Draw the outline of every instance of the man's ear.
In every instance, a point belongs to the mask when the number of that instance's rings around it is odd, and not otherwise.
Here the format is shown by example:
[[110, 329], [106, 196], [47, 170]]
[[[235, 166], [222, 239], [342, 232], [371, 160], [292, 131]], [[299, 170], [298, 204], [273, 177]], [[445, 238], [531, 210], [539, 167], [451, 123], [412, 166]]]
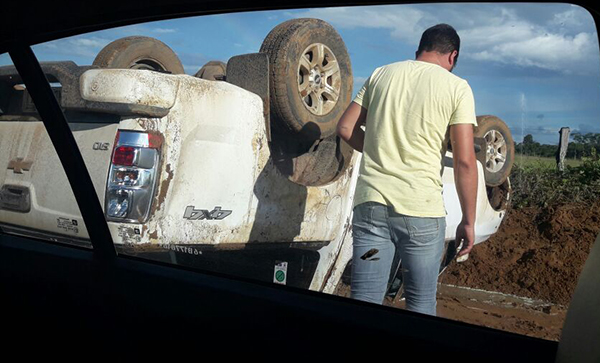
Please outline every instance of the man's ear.
[[449, 52], [449, 57], [448, 61], [451, 66], [454, 67], [456, 62], [456, 58], [458, 54], [458, 52], [459, 51], [455, 50], [450, 53]]

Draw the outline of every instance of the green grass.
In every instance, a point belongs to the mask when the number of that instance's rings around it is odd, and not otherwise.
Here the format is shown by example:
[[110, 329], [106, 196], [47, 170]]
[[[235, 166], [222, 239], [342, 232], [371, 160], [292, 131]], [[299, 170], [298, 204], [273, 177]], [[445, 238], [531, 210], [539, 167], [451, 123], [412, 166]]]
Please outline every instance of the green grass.
[[565, 162], [566, 166], [565, 170], [561, 173], [556, 170], [555, 160], [551, 158], [528, 157], [517, 155], [510, 177], [513, 192], [511, 204], [516, 208], [532, 206], [545, 207], [573, 203], [593, 203], [600, 199], [600, 160], [595, 156], [581, 160], [569, 160]]
[[[531, 168], [531, 167], [543, 169], [556, 169], [556, 162], [555, 158], [548, 157], [544, 157], [525, 155], [515, 154], [515, 164], [522, 168]], [[583, 162], [579, 159], [571, 159], [565, 158], [565, 166], [576, 167], [580, 166]]]

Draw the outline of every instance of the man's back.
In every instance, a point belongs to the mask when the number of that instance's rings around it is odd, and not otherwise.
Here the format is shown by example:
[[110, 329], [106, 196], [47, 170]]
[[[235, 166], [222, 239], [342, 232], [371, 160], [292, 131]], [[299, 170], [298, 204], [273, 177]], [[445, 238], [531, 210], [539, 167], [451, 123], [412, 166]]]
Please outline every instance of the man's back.
[[436, 64], [418, 61], [404, 61], [381, 67], [375, 70], [354, 100], [367, 110], [366, 128], [362, 164], [355, 199], [355, 205], [372, 201], [393, 206], [397, 213], [422, 217], [437, 217], [446, 216], [442, 198], [441, 169], [442, 151], [448, 125], [460, 123], [475, 123], [474, 103], [471, 89], [465, 81]]
[[[474, 225], [478, 174], [473, 145], [473, 126], [476, 122], [472, 91], [466, 82], [451, 74], [456, 65], [460, 47], [460, 38], [454, 28], [447, 24], [438, 24], [424, 31], [415, 54], [417, 60], [395, 63], [375, 70], [337, 124], [338, 135], [354, 149], [363, 153], [360, 174], [355, 193], [352, 227], [353, 235], [352, 298], [381, 304], [387, 289], [394, 261], [402, 260], [402, 273], [407, 310], [436, 315], [437, 278], [443, 251], [446, 226], [441, 181], [443, 144], [447, 130], [452, 144], [454, 173], [457, 193], [461, 204], [462, 219], [456, 231], [457, 243], [464, 242], [459, 255], [469, 253], [474, 243]], [[362, 122], [366, 124], [366, 132], [361, 127]]]

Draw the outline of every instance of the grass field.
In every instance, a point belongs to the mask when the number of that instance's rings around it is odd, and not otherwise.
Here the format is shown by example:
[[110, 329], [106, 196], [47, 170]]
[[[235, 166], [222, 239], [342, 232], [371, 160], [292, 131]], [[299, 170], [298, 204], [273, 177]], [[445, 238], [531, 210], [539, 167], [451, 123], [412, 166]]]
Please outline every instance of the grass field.
[[543, 207], [579, 203], [591, 203], [600, 199], [600, 160], [589, 158], [581, 160], [565, 160], [566, 167], [563, 173], [557, 172], [555, 159], [550, 157], [535, 157], [516, 154], [515, 163], [512, 169], [510, 177], [513, 194], [511, 204], [516, 208], [532, 206]]
[[[515, 154], [515, 164], [521, 167], [528, 168], [534, 167], [541, 168], [556, 168], [556, 162], [555, 158], [547, 157], [543, 157]], [[565, 161], [565, 166], [577, 167], [581, 165], [581, 160], [575, 159], [570, 159], [566, 158]]]

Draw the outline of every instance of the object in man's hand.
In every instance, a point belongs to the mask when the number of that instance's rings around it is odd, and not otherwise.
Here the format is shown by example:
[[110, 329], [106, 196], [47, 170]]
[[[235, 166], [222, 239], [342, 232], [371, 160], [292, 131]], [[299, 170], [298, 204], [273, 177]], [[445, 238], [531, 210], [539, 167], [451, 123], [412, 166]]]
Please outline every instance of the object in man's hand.
[[467, 254], [457, 257], [456, 261], [459, 263], [465, 262], [469, 257], [469, 256], [468, 252]]

